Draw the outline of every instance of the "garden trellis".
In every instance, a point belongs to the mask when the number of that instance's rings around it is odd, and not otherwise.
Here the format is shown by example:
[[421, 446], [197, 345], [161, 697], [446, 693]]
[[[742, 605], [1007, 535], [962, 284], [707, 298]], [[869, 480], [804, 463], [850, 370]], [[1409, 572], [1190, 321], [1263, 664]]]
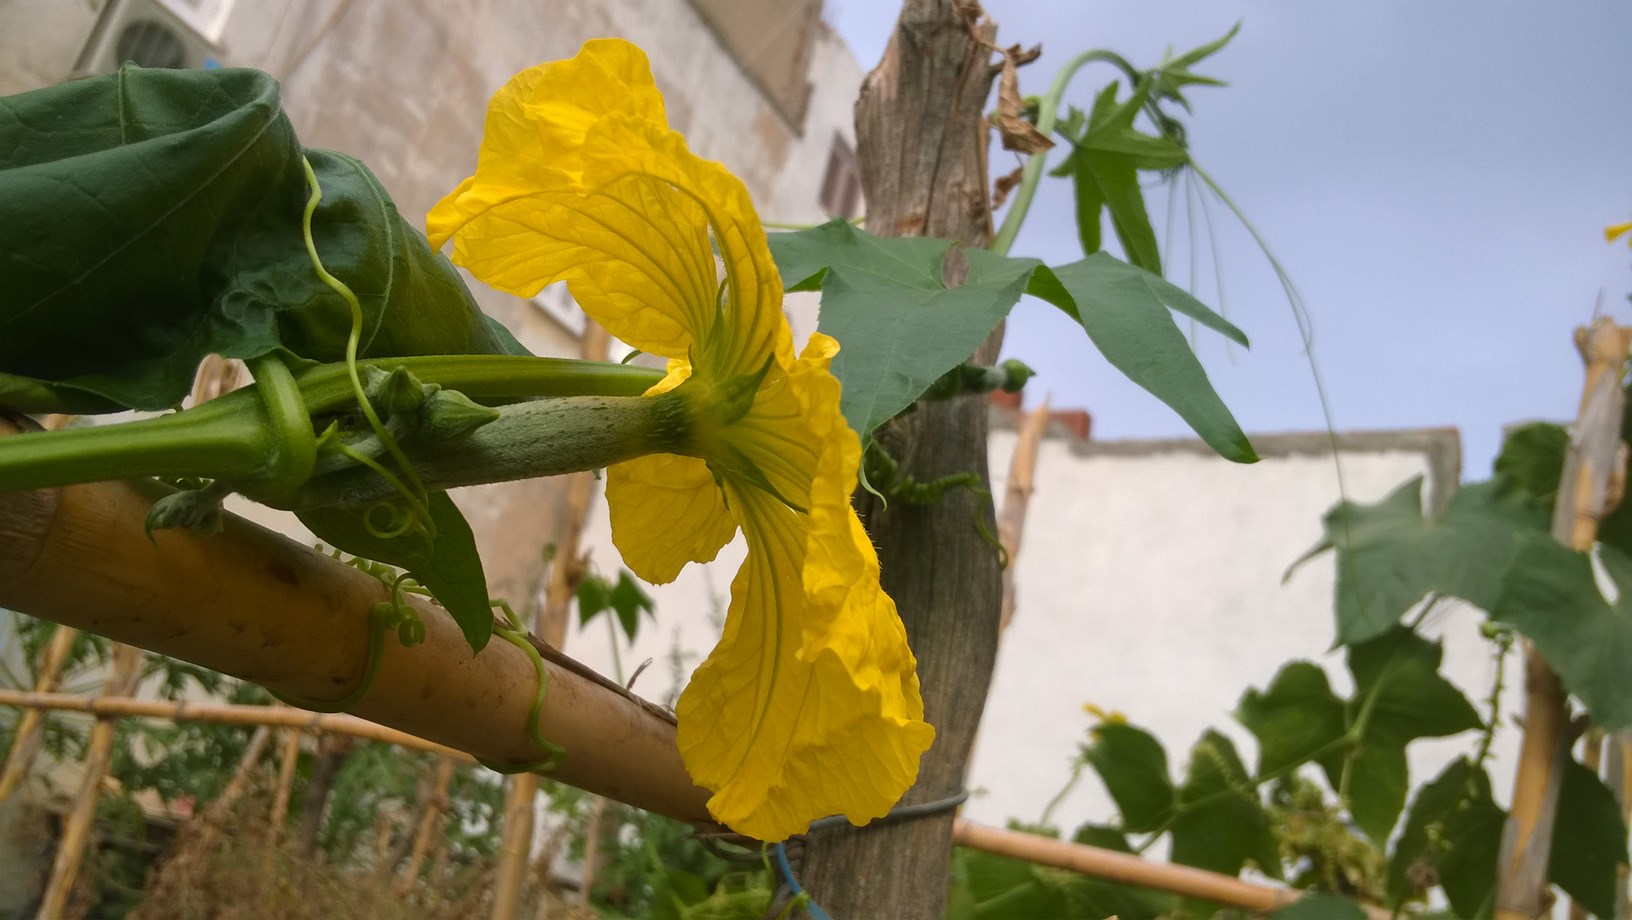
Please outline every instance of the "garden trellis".
[[[1316, 693], [1319, 745], [1298, 751], [1264, 727], [1298, 706], [1295, 664], [1241, 715], [1261, 743], [1258, 771], [1210, 732], [1177, 784], [1155, 739], [1107, 719], [1088, 746], [1123, 815], [1078, 833], [1105, 845], [1039, 844], [955, 821], [1001, 622], [1000, 541], [987, 492], [984, 391], [1023, 384], [1017, 368], [991, 367], [1005, 314], [1027, 293], [1064, 311], [1116, 367], [1175, 409], [1220, 456], [1250, 463], [1254, 450], [1212, 388], [1171, 313], [1244, 344], [1242, 332], [1162, 277], [1138, 178], [1193, 165], [1174, 113], [1189, 86], [1216, 83], [1189, 70], [1230, 36], [1142, 71], [1104, 51], [1080, 55], [1038, 106], [1018, 96], [1017, 68], [1035, 53], [995, 45], [995, 29], [970, 2], [911, 0], [858, 109], [858, 152], [869, 205], [865, 230], [840, 222], [765, 239], [742, 184], [672, 133], [641, 54], [622, 42], [592, 42], [577, 59], [528, 70], [499, 95], [477, 172], [432, 212], [431, 238], [496, 287], [525, 296], [558, 277], [623, 339], [671, 360], [668, 370], [531, 358], [479, 312], [456, 274], [355, 159], [299, 147], [267, 76], [249, 71], [166, 75], [136, 70], [5, 102], [12, 127], [75, 118], [76, 131], [23, 132], [0, 173], [0, 199], [31, 216], [4, 231], [18, 289], [0, 313], [0, 408], [33, 414], [169, 408], [205, 353], [244, 358], [257, 384], [204, 405], [134, 422], [47, 433], [20, 416], [0, 440], [0, 604], [242, 677], [298, 702], [338, 707], [508, 771], [530, 771], [695, 825], [721, 819], [775, 843], [818, 820], [797, 872], [780, 863], [778, 878], [839, 915], [940, 916], [954, 841], [1064, 865], [1261, 910], [1297, 895], [1231, 878], [1249, 863], [1274, 876], [1283, 869], [1258, 788], [1319, 760], [1350, 819], [1380, 852], [1405, 808], [1407, 787], [1376, 780], [1372, 753], [1402, 760], [1406, 742], [1478, 727], [1479, 716], [1437, 673], [1437, 651], [1396, 622], [1403, 611], [1370, 609], [1362, 638], [1340, 595], [1339, 619], [1361, 689], [1351, 701]], [[493, 613], [470, 529], [444, 490], [453, 486], [606, 467], [614, 533], [632, 569], [657, 582], [715, 551], [740, 525], [751, 546], [722, 642], [680, 702], [680, 722]], [[1007, 253], [1040, 177], [1050, 128], [1066, 143], [1086, 258], [1052, 267]], [[1427, 786], [1413, 803], [1393, 861], [1437, 865], [1433, 828], [1498, 812], [1470, 779]], [[999, 74], [998, 123], [1006, 143], [1031, 154], [1005, 228], [991, 228], [983, 107]], [[291, 510], [355, 562], [299, 546], [220, 510], [229, 491]], [[1428, 726], [1396, 711], [1368, 722], [1396, 653], [1450, 714]], [[796, 356], [779, 306], [783, 289], [822, 291], [821, 333]], [[1089, 110], [1058, 116], [1065, 79], [1095, 61], [1122, 73]], [[1161, 763], [1119, 786], [1114, 738], [1155, 747]], [[1618, 703], [1565, 659], [1559, 673], [1609, 727]], [[1124, 852], [1133, 832], [1144, 849], [1170, 833], [1176, 859], [1214, 870], [1154, 866]], [[1592, 886], [1564, 887], [1601, 908], [1600, 870], [1624, 860], [1624, 846], [1591, 850]], [[1598, 787], [1569, 772], [1596, 829], [1609, 828]], [[1100, 252], [1107, 209], [1131, 265]], [[1218, 835], [1220, 804], [1251, 839]], [[858, 831], [824, 817], [881, 818], [895, 819]], [[1389, 881], [1392, 908], [1422, 893]], [[1341, 572], [1357, 546], [1334, 530]], [[532, 808], [526, 783], [517, 783], [515, 815]], [[806, 700], [843, 700], [815, 720]], [[987, 900], [1028, 898], [1030, 881]], [[139, 232], [106, 219], [116, 204]]]

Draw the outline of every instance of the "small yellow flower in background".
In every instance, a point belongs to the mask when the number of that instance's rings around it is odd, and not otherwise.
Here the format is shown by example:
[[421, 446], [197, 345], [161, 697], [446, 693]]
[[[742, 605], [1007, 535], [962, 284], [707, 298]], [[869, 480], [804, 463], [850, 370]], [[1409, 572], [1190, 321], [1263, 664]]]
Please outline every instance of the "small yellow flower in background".
[[1082, 706], [1083, 711], [1087, 714], [1096, 718], [1100, 724], [1127, 724], [1127, 718], [1125, 714], [1116, 710], [1107, 711], [1092, 702], [1085, 702]]
[[1617, 224], [1606, 227], [1604, 233], [1606, 242], [1613, 242], [1619, 237], [1623, 235], [1629, 235], [1628, 238], [1629, 245], [1632, 245], [1632, 222]]
[[688, 407], [688, 455], [656, 455], [613, 466], [606, 473], [614, 540], [632, 571], [655, 584], [671, 581], [688, 562], [710, 562], [740, 527], [748, 543], [720, 642], [694, 674], [677, 704], [680, 752], [695, 782], [712, 791], [711, 814], [741, 834], [773, 842], [804, 831], [812, 819], [839, 812], [858, 824], [884, 815], [912, 784], [935, 731], [925, 722], [914, 661], [893, 602], [880, 588], [877, 557], [849, 502], [860, 459], [859, 441], [839, 413], [839, 383], [827, 369], [839, 345], [818, 333], [796, 357], [782, 306], [782, 286], [747, 189], [721, 165], [694, 156], [669, 126], [643, 52], [621, 40], [596, 40], [571, 60], [542, 65], [515, 76], [491, 101], [477, 171], [431, 211], [427, 226], [433, 247], [454, 239], [454, 259], [491, 286], [525, 297], [563, 279], [584, 311], [635, 348], [669, 358], [669, 374], [648, 396], [673, 391]]

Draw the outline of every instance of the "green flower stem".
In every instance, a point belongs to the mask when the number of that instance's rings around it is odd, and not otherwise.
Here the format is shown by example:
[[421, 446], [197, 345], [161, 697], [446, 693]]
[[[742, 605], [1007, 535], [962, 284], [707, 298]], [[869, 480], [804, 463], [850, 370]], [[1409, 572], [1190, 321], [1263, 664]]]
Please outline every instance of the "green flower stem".
[[[1048, 93], [1041, 101], [1036, 122], [1036, 129], [1046, 137], [1052, 132], [1065, 91], [1077, 71], [1088, 64], [1097, 61], [1108, 62], [1122, 70], [1132, 82], [1137, 83], [1142, 76], [1126, 59], [1114, 52], [1096, 49], [1080, 53], [1074, 57], [1058, 72]], [[1015, 193], [1013, 201], [997, 234], [988, 249], [998, 255], [1007, 255], [1015, 240], [1032, 202], [1046, 166], [1046, 153], [1032, 154], [1024, 166], [1021, 184]]]
[[299, 389], [284, 359], [275, 352], [248, 362], [278, 444], [277, 454], [271, 465], [274, 471], [265, 487], [272, 492], [292, 492], [311, 476], [316, 460], [317, 444], [309, 414]]
[[[688, 415], [683, 398], [667, 393], [656, 398], [586, 396], [536, 400], [501, 407], [499, 418], [478, 428], [468, 436], [447, 443], [405, 443], [404, 452], [430, 492], [456, 487], [592, 470], [648, 454], [681, 452], [688, 444]], [[394, 494], [390, 484], [366, 468], [353, 468], [312, 478], [288, 503], [250, 491], [251, 497], [294, 510], [334, 505], [355, 506]]]
[[152, 476], [177, 477], [198, 475], [233, 480], [254, 478], [266, 474], [269, 459], [278, 456], [278, 432], [257, 399], [253, 404], [234, 407], [212, 403], [187, 411], [130, 423], [31, 433], [0, 439], [0, 491], [24, 490], [103, 480], [117, 480]]
[[[292, 383], [272, 367], [275, 357], [254, 361], [257, 384], [184, 411], [134, 422], [29, 434], [0, 440], [0, 491], [46, 488], [77, 483], [145, 477], [200, 477], [249, 484], [270, 479], [289, 484], [280, 474], [305, 469], [294, 482], [303, 480], [311, 468], [293, 433], [282, 430], [295, 419], [337, 412], [355, 406], [355, 394], [344, 363], [313, 366], [293, 375]], [[408, 367], [422, 383], [434, 383], [491, 402], [553, 396], [638, 396], [663, 378], [663, 372], [644, 367], [563, 359], [504, 356], [431, 356], [364, 360], [359, 364], [384, 369]], [[255, 490], [267, 500], [285, 504], [274, 493], [291, 491], [274, 486]], [[271, 399], [271, 413], [262, 398]]]

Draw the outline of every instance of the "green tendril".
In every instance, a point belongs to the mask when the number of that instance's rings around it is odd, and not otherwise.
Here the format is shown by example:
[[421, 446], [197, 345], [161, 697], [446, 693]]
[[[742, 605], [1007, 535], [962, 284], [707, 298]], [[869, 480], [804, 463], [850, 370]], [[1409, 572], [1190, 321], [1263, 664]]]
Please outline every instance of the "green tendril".
[[395, 628], [400, 643], [406, 648], [420, 644], [425, 639], [425, 626], [415, 610], [404, 602], [402, 586], [410, 581], [408, 574], [397, 574], [394, 569], [372, 561], [353, 559], [350, 563], [361, 571], [387, 582], [390, 592], [389, 599], [374, 605], [369, 614], [369, 626], [367, 660], [360, 682], [356, 688], [341, 699], [333, 701], [312, 700], [283, 695], [269, 689], [273, 696], [289, 705], [317, 712], [332, 713], [350, 710], [367, 694], [376, 677], [383, 651], [384, 636]]
[[517, 615], [505, 600], [490, 600], [491, 606], [502, 612], [504, 625], [495, 624], [494, 633], [519, 649], [531, 659], [538, 679], [535, 696], [531, 706], [528, 724], [528, 734], [533, 744], [546, 753], [544, 758], [530, 762], [510, 762], [490, 761], [478, 758], [480, 765], [496, 772], [507, 774], [552, 771], [559, 766], [566, 753], [564, 748], [543, 738], [538, 727], [548, 688], [548, 673], [546, 663], [534, 645], [529, 641], [527, 631]]
[[407, 483], [386, 473], [378, 463], [361, 460], [362, 455], [336, 443], [344, 455], [365, 464], [388, 480], [408, 501], [421, 530], [434, 539], [435, 529], [426, 498], [427, 492], [418, 474], [396, 440], [386, 428], [373, 406], [362, 384], [358, 368], [358, 350], [364, 322], [363, 312], [357, 296], [346, 284], [326, 270], [317, 251], [311, 222], [322, 197], [322, 191], [309, 159], [302, 157], [303, 167], [311, 193], [303, 213], [302, 228], [305, 245], [314, 270], [320, 280], [346, 302], [350, 310], [352, 322], [347, 341], [345, 363], [357, 405], [376, 436], [395, 460]]

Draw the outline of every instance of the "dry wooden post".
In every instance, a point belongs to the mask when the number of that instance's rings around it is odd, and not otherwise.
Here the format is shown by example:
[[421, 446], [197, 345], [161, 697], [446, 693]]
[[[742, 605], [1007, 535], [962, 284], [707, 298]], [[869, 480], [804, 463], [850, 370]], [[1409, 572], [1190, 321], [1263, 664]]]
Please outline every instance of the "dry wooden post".
[[[43, 711], [36, 709], [27, 709], [20, 715], [4, 765], [0, 772], [0, 805], [8, 800], [28, 775], [39, 749], [43, 724]], [[36, 692], [50, 692], [56, 688], [79, 632], [71, 627], [58, 625], [55, 629], [49, 643], [41, 653], [34, 688]]]
[[[1511, 811], [1503, 836], [1498, 875], [1497, 917], [1502, 920], [1538, 917], [1545, 910], [1550, 852], [1556, 816], [1562, 763], [1570, 755], [1566, 726], [1566, 693], [1556, 673], [1530, 643], [1525, 643], [1526, 712]], [[1621, 428], [1625, 399], [1620, 383], [1632, 340], [1632, 328], [1618, 326], [1602, 317], [1589, 326], [1576, 329], [1576, 341], [1586, 365], [1586, 379], [1578, 419], [1569, 444], [1553, 519], [1553, 537], [1579, 551], [1590, 550], [1595, 540], [1598, 520], [1607, 506], [1620, 457]]]
[[[1632, 787], [1632, 729], [1621, 729], [1611, 734], [1607, 740], [1608, 749], [1605, 757], [1604, 772], [1605, 781], [1615, 797], [1622, 811], [1623, 823], [1632, 824], [1632, 795], [1628, 795]], [[1616, 907], [1613, 920], [1632, 920], [1632, 898], [1629, 898], [1628, 869], [1622, 866], [1618, 876]]]
[[[989, 48], [995, 29], [972, 0], [907, 0], [881, 62], [866, 78], [856, 110], [858, 156], [870, 232], [884, 236], [923, 235], [953, 239], [972, 247], [985, 247], [992, 234], [987, 195], [985, 105], [995, 73]], [[964, 791], [967, 759], [984, 706], [997, 646], [1002, 583], [998, 555], [974, 525], [995, 526], [989, 499], [958, 489], [932, 505], [914, 506], [894, 501], [886, 508], [862, 494], [856, 503], [879, 550], [883, 585], [896, 602], [917, 659], [926, 715], [938, 734], [903, 805], [944, 800]], [[948, 810], [883, 826], [823, 829], [809, 835], [801, 878], [817, 904], [836, 917], [884, 917], [919, 920], [942, 917], [949, 875], [953, 811]], [[880, 432], [879, 441], [920, 481], [972, 471], [986, 487], [988, 415], [985, 400], [963, 398], [928, 403]], [[962, 283], [968, 269], [954, 256], [946, 267], [947, 283]], [[974, 356], [987, 364], [997, 355], [999, 331]]]
[[449, 805], [448, 792], [457, 764], [455, 758], [443, 757], [439, 761], [430, 800], [420, 819], [408, 859], [397, 885], [398, 894], [405, 894], [411, 890], [419, 874], [442, 818]]
[[[48, 920], [62, 915], [73, 889], [94, 822], [103, 784], [110, 767], [118, 723], [111, 717], [99, 717], [92, 728], [83, 765], [84, 772], [79, 789], [65, 818], [61, 840], [40, 906], [39, 916]], [[126, 696], [134, 690], [141, 677], [142, 651], [134, 646], [118, 645], [114, 650], [111, 671], [102, 691], [107, 696]]]
[[[583, 472], [570, 475], [562, 502], [560, 529], [544, 603], [539, 608], [532, 628], [548, 645], [563, 648], [571, 602], [583, 572], [579, 548], [594, 488], [594, 474]], [[500, 856], [492, 915], [495, 920], [514, 920], [529, 871], [539, 777], [532, 773], [521, 773], [510, 778], [502, 826]], [[610, 336], [598, 323], [587, 319], [581, 345], [581, 358], [603, 362], [609, 356]]]

